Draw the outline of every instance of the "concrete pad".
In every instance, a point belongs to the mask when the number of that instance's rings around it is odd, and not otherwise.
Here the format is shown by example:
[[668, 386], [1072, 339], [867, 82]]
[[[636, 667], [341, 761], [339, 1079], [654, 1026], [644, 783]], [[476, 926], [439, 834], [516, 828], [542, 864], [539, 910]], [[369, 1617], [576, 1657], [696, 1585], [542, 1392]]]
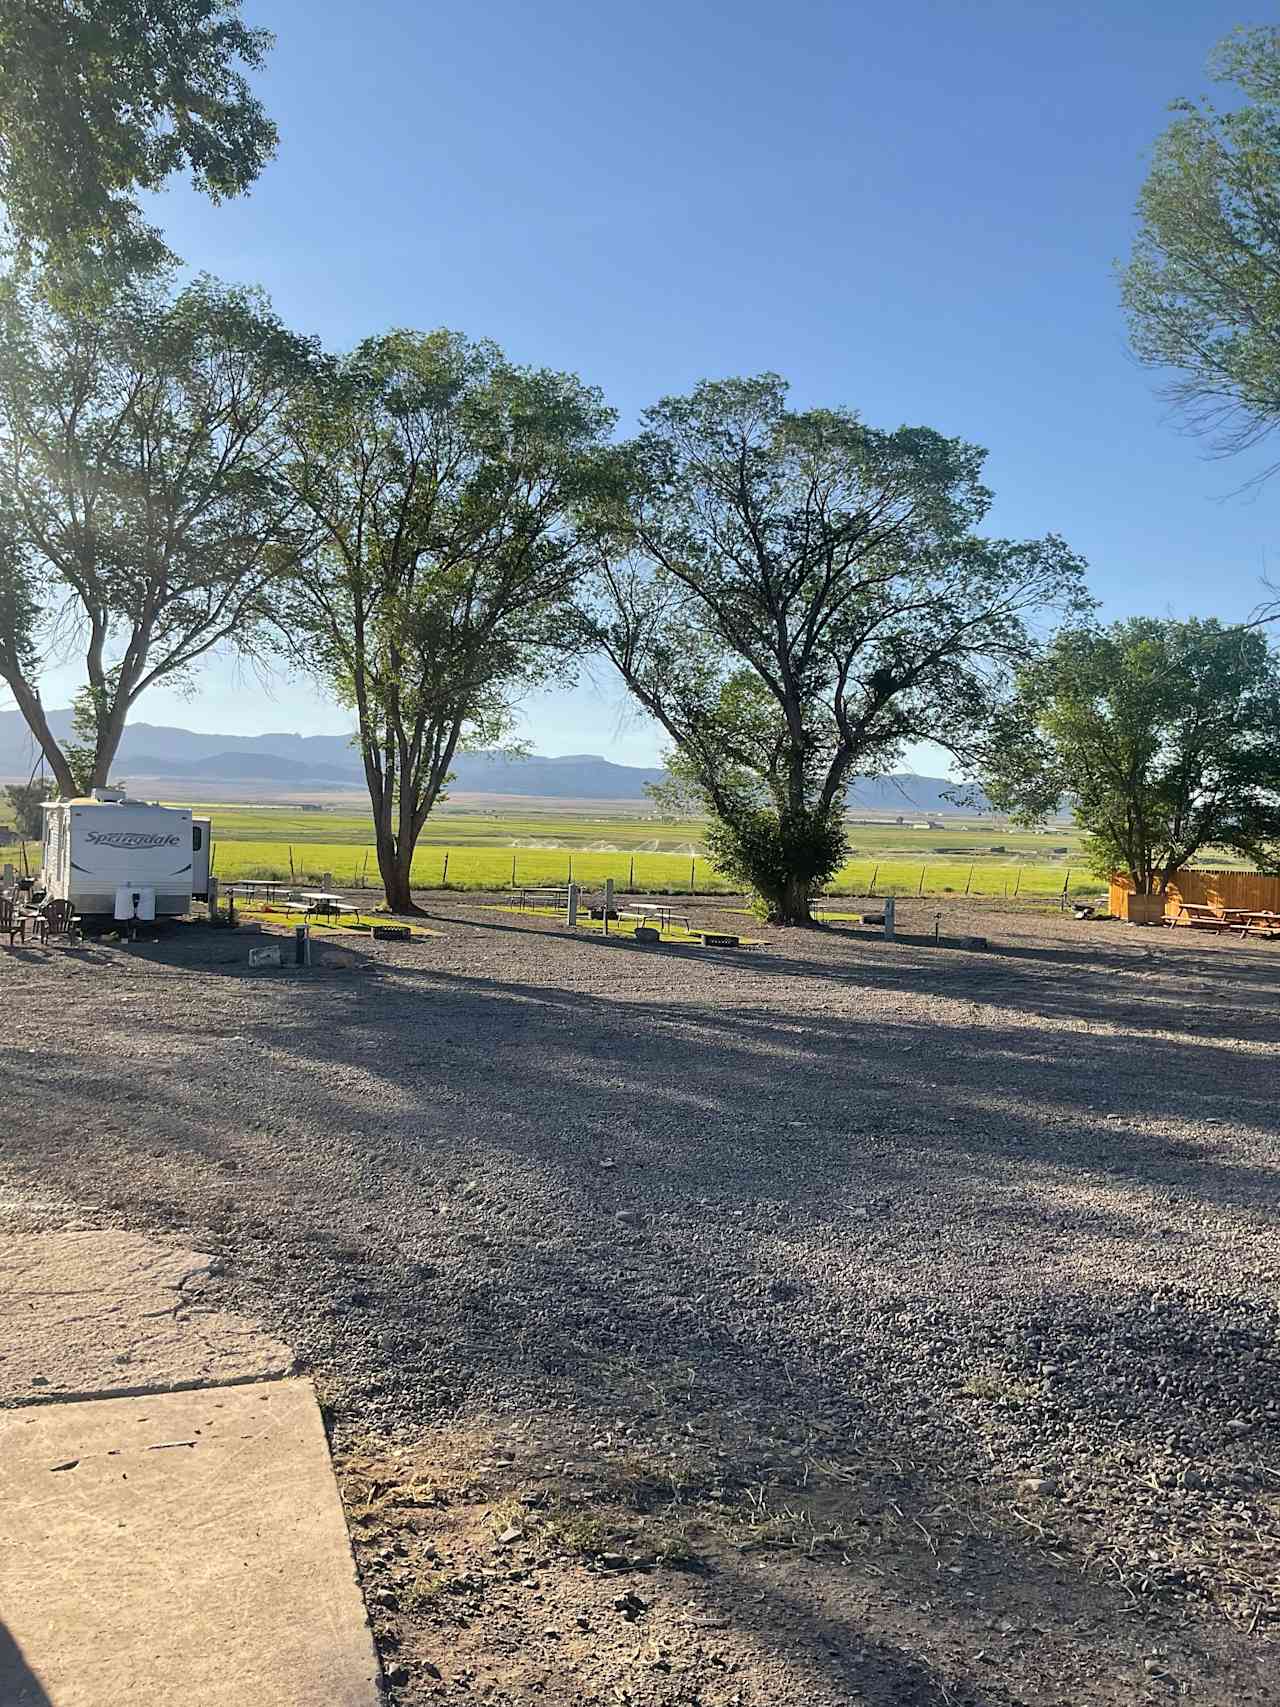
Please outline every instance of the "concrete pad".
[[29, 1407], [0, 1412], [0, 1704], [17, 1707], [377, 1707], [378, 1670], [318, 1408], [309, 1381], [292, 1379], [202, 1391]]
[[290, 1349], [243, 1320], [199, 1305], [199, 1281], [214, 1260], [203, 1254], [162, 1245], [141, 1234], [127, 1231], [76, 1231], [0, 1234], [0, 1401], [136, 1394], [280, 1377], [292, 1372], [293, 1358]]

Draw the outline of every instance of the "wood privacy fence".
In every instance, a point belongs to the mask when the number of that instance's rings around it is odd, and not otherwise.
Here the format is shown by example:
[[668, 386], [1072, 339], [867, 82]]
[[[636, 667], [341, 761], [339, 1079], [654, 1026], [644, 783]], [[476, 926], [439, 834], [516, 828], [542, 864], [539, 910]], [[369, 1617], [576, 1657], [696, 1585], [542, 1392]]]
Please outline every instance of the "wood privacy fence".
[[[1253, 908], [1280, 912], [1280, 877], [1252, 871], [1208, 869], [1179, 870], [1170, 880], [1163, 897], [1165, 915], [1174, 915], [1181, 903], [1202, 904], [1220, 908]], [[1110, 911], [1117, 917], [1127, 917], [1126, 896], [1133, 890], [1129, 878], [1112, 876], [1110, 887]]]

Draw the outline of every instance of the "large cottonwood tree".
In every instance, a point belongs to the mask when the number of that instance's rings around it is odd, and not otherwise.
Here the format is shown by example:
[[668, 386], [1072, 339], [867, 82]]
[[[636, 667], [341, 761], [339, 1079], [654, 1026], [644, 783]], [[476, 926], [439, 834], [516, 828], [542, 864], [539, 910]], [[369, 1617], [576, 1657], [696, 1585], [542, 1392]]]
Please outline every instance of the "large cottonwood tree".
[[156, 261], [163, 253], [163, 239], [143, 218], [137, 193], [159, 189], [174, 173], [186, 170], [196, 187], [216, 201], [245, 192], [276, 149], [277, 130], [248, 86], [243, 70], [259, 69], [271, 44], [270, 32], [245, 25], [239, 14], [239, 0], [0, 0], [0, 194], [8, 224], [23, 248], [59, 265], [81, 262], [87, 252], [132, 264]]
[[1138, 199], [1139, 228], [1121, 283], [1134, 351], [1143, 362], [1170, 376], [1168, 390], [1193, 428], [1209, 435], [1220, 452], [1235, 452], [1260, 443], [1280, 426], [1280, 30], [1270, 26], [1237, 32], [1218, 45], [1209, 64], [1214, 78], [1230, 87], [1231, 103], [1222, 109], [1207, 101], [1176, 100], [1173, 120], [1155, 143], [1150, 171]]
[[992, 803], [1035, 825], [1071, 801], [1093, 870], [1102, 878], [1123, 871], [1140, 895], [1160, 893], [1176, 871], [1210, 847], [1228, 850], [1267, 870], [1280, 867], [1280, 662], [1261, 632], [1244, 625], [1138, 618], [1102, 627], [1069, 628], [1058, 635], [1042, 657], [1019, 673], [1016, 692], [1000, 717], [980, 772]]
[[[162, 276], [132, 280], [109, 293], [48, 293], [39, 276], [17, 275], [0, 280], [0, 670], [64, 794], [106, 782], [130, 710], [157, 681], [181, 682], [207, 653], [224, 643], [248, 646], [267, 612], [269, 585], [299, 547], [298, 503], [282, 473], [284, 408], [310, 368], [312, 348], [284, 328], [259, 294], [200, 279], [173, 294]], [[81, 662], [76, 745], [59, 743], [50, 729], [39, 688], [50, 663]]]
[[315, 546], [279, 615], [291, 654], [352, 708], [373, 811], [376, 854], [388, 904], [394, 911], [412, 912], [411, 877], [414, 849], [429, 814], [443, 794], [460, 744], [488, 745], [504, 739], [518, 695], [553, 672], [576, 641], [568, 604], [584, 573], [585, 557], [570, 514], [586, 495], [598, 450], [614, 419], [597, 392], [568, 375], [513, 366], [490, 342], [473, 343], [453, 332], [395, 332], [367, 341], [333, 366], [292, 414], [290, 485], [315, 530]]
[[963, 756], [988, 722], [1015, 666], [1034, 651], [1034, 621], [1082, 600], [1081, 564], [1059, 538], [1014, 543], [977, 534], [991, 497], [980, 481], [983, 451], [925, 428], [874, 429], [847, 409], [790, 410], [783, 380], [769, 375], [700, 384], [689, 396], [666, 398], [644, 414], [642, 434], [613, 457], [613, 485], [596, 509], [597, 573], [584, 622], [589, 638], [616, 666], [635, 698], [671, 738], [670, 769], [710, 818], [709, 847], [719, 866], [758, 893], [775, 923], [809, 923], [811, 898], [845, 858], [844, 803], [850, 778], [890, 772], [907, 741], [933, 739]]

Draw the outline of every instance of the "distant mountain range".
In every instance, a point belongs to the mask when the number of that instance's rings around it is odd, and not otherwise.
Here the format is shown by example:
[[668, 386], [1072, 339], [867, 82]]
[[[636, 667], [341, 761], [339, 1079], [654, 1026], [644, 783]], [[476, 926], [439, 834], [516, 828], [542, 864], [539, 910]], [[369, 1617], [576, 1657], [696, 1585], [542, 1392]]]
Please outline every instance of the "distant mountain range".
[[[260, 782], [262, 795], [364, 787], [361, 761], [346, 737], [280, 733], [248, 737], [198, 733], [178, 728], [137, 723], [125, 729], [114, 774], [124, 783], [236, 783], [240, 792]], [[604, 801], [641, 801], [647, 785], [664, 779], [660, 768], [619, 765], [593, 753], [517, 758], [498, 752], [465, 754], [457, 758], [451, 792]], [[945, 795], [957, 785], [942, 778], [905, 774], [879, 779], [862, 779], [849, 786], [849, 806], [893, 815], [944, 815], [959, 810]], [[0, 780], [27, 779], [38, 755], [22, 717], [17, 711], [0, 713]], [[50, 725], [59, 741], [70, 735], [70, 712], [51, 712]]]

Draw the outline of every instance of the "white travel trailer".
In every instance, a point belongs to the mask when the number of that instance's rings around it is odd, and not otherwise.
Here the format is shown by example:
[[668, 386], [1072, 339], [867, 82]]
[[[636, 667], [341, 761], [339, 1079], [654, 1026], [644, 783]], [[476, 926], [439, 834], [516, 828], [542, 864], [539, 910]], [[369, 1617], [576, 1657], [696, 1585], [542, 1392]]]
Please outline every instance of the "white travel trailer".
[[42, 879], [48, 898], [68, 900], [79, 915], [145, 920], [188, 913], [193, 898], [207, 898], [212, 849], [210, 820], [193, 817], [190, 808], [171, 808], [129, 799], [117, 790], [95, 789], [90, 797], [45, 803], [43, 808]]

